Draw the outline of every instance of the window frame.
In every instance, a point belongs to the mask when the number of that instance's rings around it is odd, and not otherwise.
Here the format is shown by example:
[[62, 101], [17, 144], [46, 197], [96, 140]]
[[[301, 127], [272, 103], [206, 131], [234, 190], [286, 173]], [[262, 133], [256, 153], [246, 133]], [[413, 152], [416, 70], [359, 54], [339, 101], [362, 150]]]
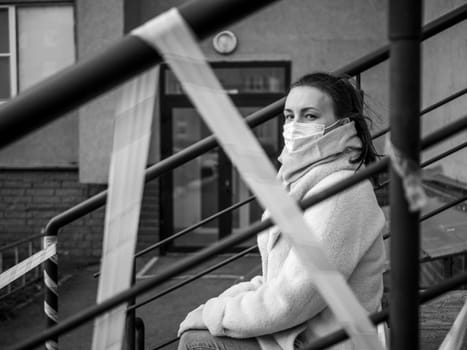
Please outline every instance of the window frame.
[[[9, 53], [7, 54], [0, 53], [0, 57], [10, 57], [10, 96], [5, 99], [0, 99], [0, 105], [7, 102], [11, 99], [18, 95], [19, 91], [18, 52], [18, 37], [17, 14], [17, 8], [22, 7], [37, 7], [53, 5], [56, 6], [64, 5], [65, 6], [73, 6], [73, 26], [76, 26], [76, 22], [74, 5], [74, 1], [68, 0], [10, 0], [6, 1], [0, 0], [0, 9], [5, 8], [8, 10], [9, 31]], [[76, 35], [75, 29], [73, 29], [73, 35]], [[75, 46], [75, 61], [77, 54]]]
[[0, 104], [7, 102], [18, 94], [18, 89], [17, 52], [17, 39], [16, 10], [16, 6], [12, 5], [0, 5], [0, 10], [5, 8], [8, 10], [8, 14], [9, 42], [9, 53], [0, 53], [0, 57], [8, 57], [10, 62], [10, 96], [6, 99], [0, 99]]

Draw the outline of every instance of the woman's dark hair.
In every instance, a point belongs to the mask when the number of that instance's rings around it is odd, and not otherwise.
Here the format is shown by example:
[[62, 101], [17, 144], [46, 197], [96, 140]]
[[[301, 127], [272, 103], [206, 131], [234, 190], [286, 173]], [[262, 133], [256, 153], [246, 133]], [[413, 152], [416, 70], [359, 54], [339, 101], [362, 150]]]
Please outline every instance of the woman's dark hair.
[[[360, 155], [351, 161], [353, 163], [359, 163], [358, 169], [364, 164], [367, 165], [376, 161], [379, 156], [374, 147], [368, 125], [372, 123], [371, 119], [364, 114], [363, 93], [350, 82], [350, 78], [346, 76], [340, 76], [322, 72], [316, 72], [304, 76], [292, 84], [289, 91], [296, 87], [305, 86], [314, 87], [327, 94], [332, 100], [335, 115], [338, 119], [347, 118], [354, 121], [358, 137], [362, 142], [362, 149]], [[375, 176], [372, 181], [377, 182], [377, 178]]]

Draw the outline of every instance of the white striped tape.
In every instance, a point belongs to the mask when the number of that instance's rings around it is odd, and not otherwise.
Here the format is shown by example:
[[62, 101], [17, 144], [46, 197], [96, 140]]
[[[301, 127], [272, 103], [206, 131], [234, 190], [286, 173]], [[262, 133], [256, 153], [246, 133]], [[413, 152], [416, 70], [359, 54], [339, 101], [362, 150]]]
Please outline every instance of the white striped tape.
[[29, 257], [16, 265], [7, 270], [0, 275], [0, 289], [6, 286], [25, 274], [56, 254], [56, 244], [53, 244]]
[[44, 282], [47, 288], [51, 291], [56, 295], [58, 295], [58, 287], [56, 282], [51, 279], [46, 270], [44, 270]]
[[58, 343], [56, 341], [52, 341], [48, 340], [47, 342], [46, 340], [45, 346], [47, 350], [58, 350]]
[[[144, 180], [151, 133], [151, 127], [153, 116], [154, 102], [158, 71], [154, 69], [124, 85], [122, 100], [118, 107], [115, 119], [113, 146], [109, 176], [109, 192], [106, 211], [102, 260], [97, 299], [99, 303], [130, 287], [131, 283], [140, 209], [143, 194]], [[126, 306], [125, 304], [95, 319], [92, 349], [97, 350], [122, 348]]]
[[321, 294], [346, 330], [357, 348], [375, 350], [384, 349], [370, 320], [367, 313], [349, 287], [343, 276], [334, 268], [327, 258], [318, 240], [309, 229], [302, 212], [296, 203], [283, 189], [276, 177], [275, 170], [255, 137], [225, 92], [207, 63], [205, 58], [189, 28], [177, 10], [173, 9], [150, 21], [131, 33], [141, 38], [161, 53], [176, 75], [195, 106], [249, 186], [268, 210], [281, 231], [289, 237], [300, 257], [307, 264]]
[[58, 323], [58, 315], [57, 310], [55, 310], [46, 302], [44, 302], [44, 311], [47, 317], [52, 320], [56, 323]]

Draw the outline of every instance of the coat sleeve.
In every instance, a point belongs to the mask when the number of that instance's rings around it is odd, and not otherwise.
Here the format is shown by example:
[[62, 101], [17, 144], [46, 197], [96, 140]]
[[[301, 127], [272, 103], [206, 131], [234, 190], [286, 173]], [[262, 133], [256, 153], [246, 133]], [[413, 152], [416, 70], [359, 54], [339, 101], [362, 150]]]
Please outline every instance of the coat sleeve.
[[[308, 271], [292, 248], [288, 253], [277, 275], [263, 283], [258, 289], [223, 298], [213, 298], [207, 301], [203, 310], [203, 320], [210, 333], [216, 336], [228, 336], [238, 338], [244, 338], [270, 334], [296, 326], [313, 317], [325, 308], [326, 304], [318, 292]], [[319, 238], [327, 256], [347, 280], [361, 258], [366, 246], [370, 246], [383, 225], [378, 214], [376, 202], [367, 201], [368, 191], [373, 191], [369, 183], [363, 183], [318, 204], [307, 210], [305, 217], [311, 229]], [[318, 190], [331, 184], [323, 181], [312, 190]], [[278, 246], [286, 243], [278, 241], [273, 249], [279, 249]], [[371, 235], [367, 232], [377, 230], [376, 234]]]
[[261, 276], [256, 276], [249, 281], [247, 281], [241, 282], [233, 285], [227, 289], [218, 296], [219, 298], [232, 297], [233, 297], [242, 293], [250, 291], [253, 291], [257, 289], [261, 286], [263, 281], [263, 277]]

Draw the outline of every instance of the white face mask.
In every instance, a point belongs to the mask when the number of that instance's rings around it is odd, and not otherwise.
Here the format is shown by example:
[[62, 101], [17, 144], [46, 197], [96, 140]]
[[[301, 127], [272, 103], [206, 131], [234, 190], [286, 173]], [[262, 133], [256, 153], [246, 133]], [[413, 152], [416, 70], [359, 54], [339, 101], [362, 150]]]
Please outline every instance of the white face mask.
[[302, 145], [310, 141], [310, 137], [319, 137], [324, 135], [326, 129], [325, 124], [317, 123], [311, 123], [291, 122], [284, 124], [283, 130], [283, 135], [285, 146], [289, 152], [295, 151]]

